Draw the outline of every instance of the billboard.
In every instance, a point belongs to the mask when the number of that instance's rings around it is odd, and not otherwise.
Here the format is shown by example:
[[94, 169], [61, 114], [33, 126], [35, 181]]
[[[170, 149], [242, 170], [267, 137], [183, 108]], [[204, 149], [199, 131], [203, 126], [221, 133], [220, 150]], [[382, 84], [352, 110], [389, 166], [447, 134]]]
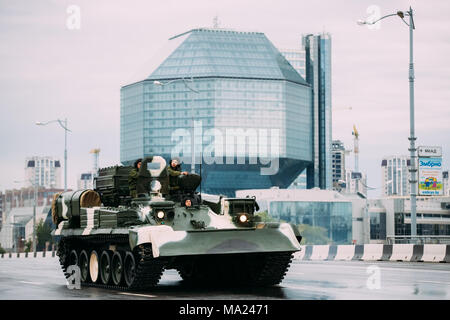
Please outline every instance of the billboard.
[[419, 195], [443, 195], [442, 167], [442, 158], [438, 157], [419, 157], [419, 167], [418, 165], [419, 173]]

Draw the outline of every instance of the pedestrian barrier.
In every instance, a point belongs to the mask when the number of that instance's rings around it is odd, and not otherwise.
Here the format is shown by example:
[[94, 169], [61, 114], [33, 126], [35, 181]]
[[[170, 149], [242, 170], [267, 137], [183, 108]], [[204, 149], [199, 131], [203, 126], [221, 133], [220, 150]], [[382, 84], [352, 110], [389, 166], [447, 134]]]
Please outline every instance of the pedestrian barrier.
[[423, 255], [424, 249], [424, 245], [414, 245], [413, 251], [413, 255], [411, 259], [412, 262], [417, 262], [421, 261], [421, 259]]
[[444, 260], [444, 262], [450, 262], [450, 245], [447, 245], [446, 248], [446, 254]]
[[446, 254], [446, 246], [448, 245], [442, 244], [430, 244], [428, 245], [424, 245], [424, 249], [422, 259], [421, 257], [420, 261], [427, 262], [444, 262], [444, 261]]
[[337, 246], [337, 252], [335, 258], [335, 260], [352, 260], [355, 254], [355, 245], [341, 245]]
[[[304, 245], [300, 246], [301, 250], [293, 254], [293, 260], [333, 260], [337, 261], [341, 260], [386, 261], [430, 262], [450, 262], [450, 245], [442, 244], [427, 244], [423, 245], [407, 244], [396, 244], [392, 245], [374, 244], [368, 244], [364, 245]], [[52, 249], [51, 253], [46, 251], [23, 253], [6, 253], [0, 254], [0, 258], [4, 259], [31, 258], [56, 258], [56, 251]]]
[[382, 244], [368, 244], [364, 245], [311, 245], [301, 246], [305, 253], [294, 255], [294, 259], [303, 260], [319, 260], [323, 261], [328, 260], [351, 260], [374, 261], [397, 261], [420, 262], [450, 262], [450, 245], [440, 244], [427, 244], [423, 245], [405, 244], [384, 245]]
[[337, 247], [339, 246], [335, 245], [330, 245], [329, 250], [328, 256], [326, 260], [335, 260], [335, 259], [337, 252]]
[[28, 252], [14, 253], [8, 252], [10, 253], [5, 253], [0, 255], [2, 259], [11, 258], [9, 259], [26, 258], [52, 258], [56, 257], [56, 253], [55, 251], [47, 252], [43, 251], [39, 251], [37, 252]]
[[355, 245], [355, 253], [352, 259], [353, 260], [361, 260], [363, 256], [364, 252], [364, 245]]
[[310, 260], [324, 260], [328, 257], [330, 246], [328, 245], [315, 245], [314, 247], [313, 245], [312, 255], [310, 256]]
[[294, 253], [293, 255], [293, 259], [296, 260], [303, 260], [305, 253], [305, 248], [306, 246], [304, 245], [302, 245], [300, 246], [301, 250]]
[[364, 247], [364, 253], [361, 259], [365, 261], [381, 260], [381, 259], [383, 255], [383, 244], [365, 244]]
[[381, 259], [383, 261], [388, 261], [392, 254], [393, 246], [394, 245], [383, 245], [383, 253]]
[[393, 245], [392, 254], [389, 260], [392, 261], [411, 261], [413, 257], [414, 244], [395, 244], [397, 245]]
[[303, 260], [310, 260], [311, 254], [312, 256], [313, 248], [315, 246], [309, 245], [308, 244], [305, 248], [305, 254], [303, 258]]

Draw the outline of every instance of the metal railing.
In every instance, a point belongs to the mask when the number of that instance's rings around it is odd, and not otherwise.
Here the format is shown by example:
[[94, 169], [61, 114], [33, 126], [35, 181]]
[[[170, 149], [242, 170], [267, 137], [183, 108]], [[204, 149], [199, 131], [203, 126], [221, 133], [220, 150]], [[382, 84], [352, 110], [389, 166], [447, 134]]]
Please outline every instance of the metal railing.
[[406, 235], [403, 235], [399, 236], [386, 236], [387, 244], [450, 244], [450, 236], [440, 235], [428, 235], [416, 236]]

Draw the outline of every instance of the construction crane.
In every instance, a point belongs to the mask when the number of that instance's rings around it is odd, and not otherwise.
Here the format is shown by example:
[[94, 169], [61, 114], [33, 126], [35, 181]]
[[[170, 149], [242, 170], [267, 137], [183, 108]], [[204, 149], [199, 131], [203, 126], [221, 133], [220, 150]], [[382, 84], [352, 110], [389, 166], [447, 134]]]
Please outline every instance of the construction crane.
[[352, 134], [354, 137], [354, 159], [355, 161], [354, 166], [354, 170], [355, 172], [359, 172], [359, 134], [357, 130], [355, 125], [353, 125], [353, 130]]

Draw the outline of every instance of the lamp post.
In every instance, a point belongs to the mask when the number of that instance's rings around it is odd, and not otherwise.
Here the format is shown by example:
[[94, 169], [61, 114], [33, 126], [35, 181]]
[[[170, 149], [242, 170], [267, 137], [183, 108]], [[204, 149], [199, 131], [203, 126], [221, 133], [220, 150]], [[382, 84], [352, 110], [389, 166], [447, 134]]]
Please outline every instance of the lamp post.
[[[191, 94], [191, 173], [195, 173], [195, 153], [194, 134], [194, 101], [193, 94]], [[176, 79], [163, 83], [157, 80], [156, 80], [152, 83], [156, 84], [154, 85], [165, 86], [172, 83], [180, 81], [183, 81], [184, 84], [191, 92], [199, 94], [199, 91], [195, 89], [188, 85], [188, 80], [184, 77], [180, 79]], [[189, 81], [190, 82], [194, 82], [193, 78], [191, 77]]]
[[[410, 137], [408, 138], [410, 142], [410, 146], [408, 150], [410, 151], [411, 165], [409, 170], [411, 174], [410, 187], [411, 217], [411, 238], [414, 243], [417, 235], [416, 214], [416, 188], [417, 184], [416, 171], [417, 173], [416, 164], [416, 152], [415, 141], [417, 138], [415, 137], [414, 118], [414, 77], [413, 50], [413, 31], [415, 28], [413, 17], [413, 11], [411, 6], [408, 11], [399, 11], [396, 13], [384, 16], [372, 22], [361, 20], [356, 21], [360, 25], [372, 25], [385, 18], [392, 16], [399, 16], [405, 24], [409, 27], [409, 90], [410, 112]], [[409, 16], [409, 24], [404, 20], [404, 16]]]
[[37, 196], [37, 188], [38, 186], [35, 181], [34, 183], [32, 180], [26, 180], [22, 181], [13, 181], [16, 183], [25, 182], [27, 181], [31, 183], [34, 189], [33, 210], [33, 237], [32, 241], [33, 247], [33, 253], [37, 252], [36, 251], [36, 216]]
[[36, 122], [36, 125], [40, 125], [43, 126], [54, 122], [58, 122], [60, 126], [64, 129], [65, 133], [65, 137], [64, 156], [64, 190], [66, 193], [67, 189], [67, 131], [71, 131], [67, 126], [67, 119], [66, 117], [64, 121], [59, 119], [46, 122]]

